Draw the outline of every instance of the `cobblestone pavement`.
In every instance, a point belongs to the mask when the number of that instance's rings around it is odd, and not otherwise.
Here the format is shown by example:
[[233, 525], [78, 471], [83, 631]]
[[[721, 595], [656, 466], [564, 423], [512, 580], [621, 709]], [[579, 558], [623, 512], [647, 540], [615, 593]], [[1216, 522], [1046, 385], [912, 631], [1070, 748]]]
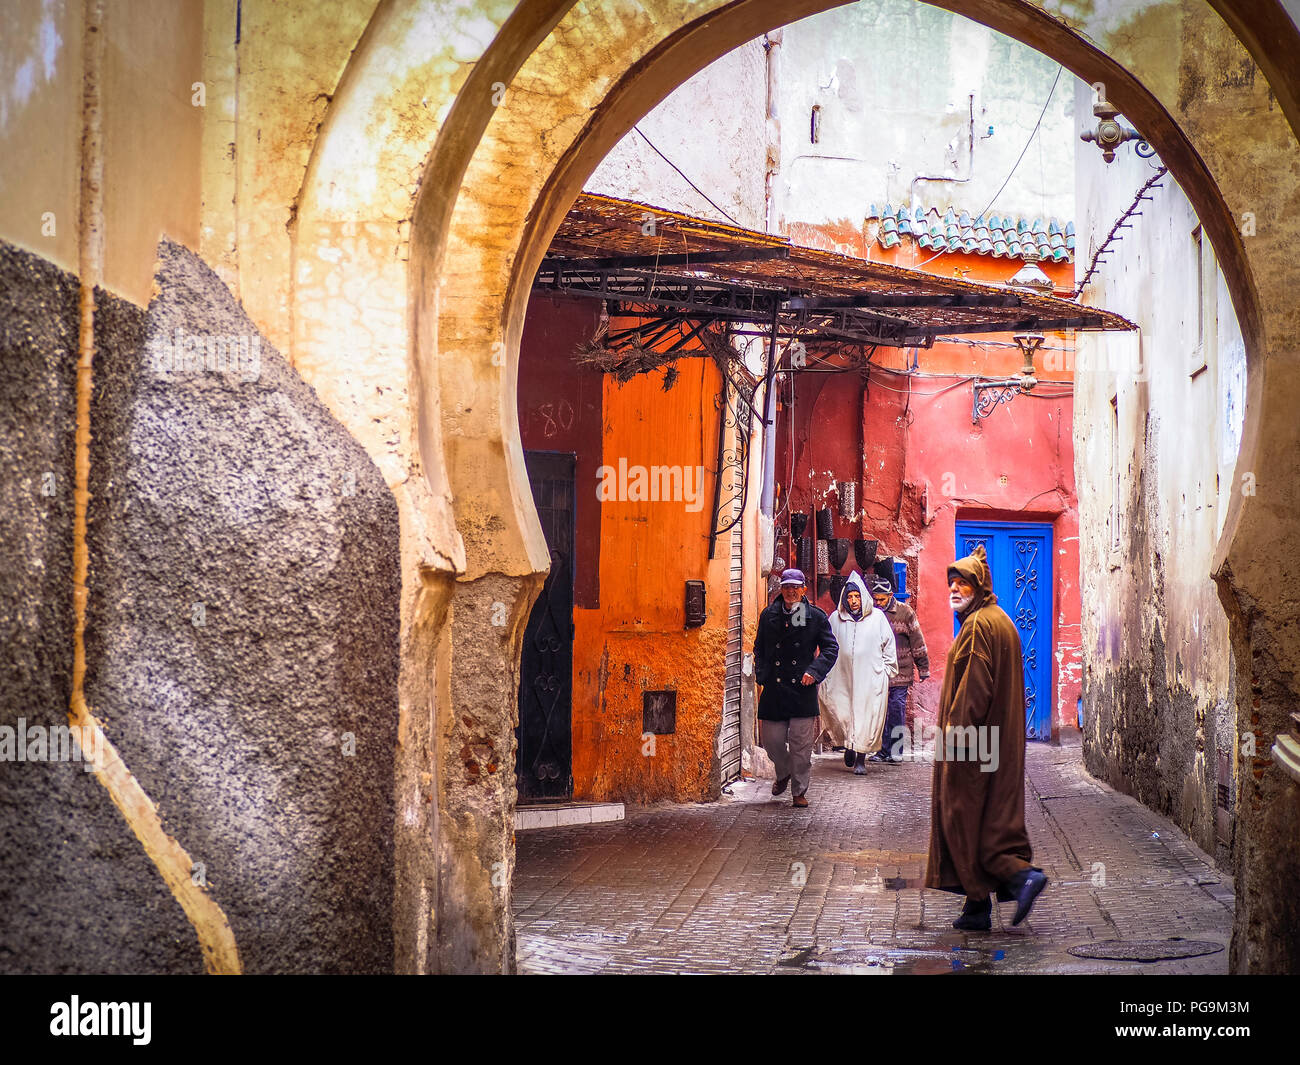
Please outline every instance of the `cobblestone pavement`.
[[[773, 799], [769, 781], [738, 782], [719, 803], [628, 807], [626, 821], [519, 833], [514, 899], [520, 973], [742, 972], [747, 973], [1226, 973], [1234, 899], [1231, 879], [1166, 819], [1087, 775], [1078, 746], [1028, 745], [1026, 812], [1036, 862], [1051, 880], [1027, 921], [1011, 928], [1012, 905], [999, 904], [991, 933], [960, 933], [951, 928], [961, 897], [921, 888], [928, 846], [931, 762], [868, 766], [866, 777], [854, 777], [838, 753], [815, 756], [809, 809], [794, 810], [787, 795]], [[1069, 955], [1067, 948], [1102, 940], [1165, 940], [1175, 938], [1221, 944], [1225, 949], [1190, 959], [1154, 962], [1092, 960]]]

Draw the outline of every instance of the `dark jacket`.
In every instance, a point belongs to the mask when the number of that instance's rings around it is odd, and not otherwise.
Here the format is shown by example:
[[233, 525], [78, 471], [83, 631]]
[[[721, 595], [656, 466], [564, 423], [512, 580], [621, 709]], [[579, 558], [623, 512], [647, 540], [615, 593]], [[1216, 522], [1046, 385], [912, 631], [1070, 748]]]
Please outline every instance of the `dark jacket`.
[[[976, 588], [975, 599], [960, 618], [961, 627], [948, 653], [940, 701], [931, 797], [931, 841], [925, 886], [982, 898], [1028, 867], [1033, 855], [1026, 828], [1024, 801], [1025, 724], [1026, 720], [1021, 641], [1014, 623], [997, 603], [983, 547], [977, 544], [974, 554], [949, 566], [959, 572]], [[991, 753], [996, 736], [997, 770], [985, 773], [979, 763], [968, 758], [948, 759], [945, 738], [949, 729], [969, 730], [990, 729], [986, 737]]]
[[914, 682], [914, 662], [923, 679], [931, 672], [928, 653], [915, 611], [909, 605], [899, 602], [891, 595], [889, 603], [883, 608], [895, 634], [898, 674], [890, 680], [890, 688], [907, 687]]
[[[803, 598], [792, 613], [786, 614], [780, 596], [760, 614], [754, 648], [755, 681], [763, 687], [758, 707], [758, 719], [763, 720], [783, 720], [819, 716], [817, 685], [823, 681], [836, 661], [839, 649], [826, 614]], [[812, 675], [818, 683], [803, 686], [802, 678], [805, 673]]]

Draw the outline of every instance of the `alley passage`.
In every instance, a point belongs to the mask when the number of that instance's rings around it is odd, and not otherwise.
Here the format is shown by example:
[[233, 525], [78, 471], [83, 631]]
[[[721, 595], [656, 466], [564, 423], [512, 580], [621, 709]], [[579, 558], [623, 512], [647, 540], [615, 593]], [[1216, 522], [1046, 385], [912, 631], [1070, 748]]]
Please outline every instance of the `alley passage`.
[[[1011, 929], [1012, 905], [999, 904], [991, 934], [953, 932], [960, 897], [920, 888], [928, 846], [930, 762], [870, 766], [867, 777], [854, 777], [838, 754], [815, 756], [809, 810], [793, 810], [788, 796], [772, 798], [769, 781], [736, 783], [720, 803], [629, 808], [626, 821], [519, 833], [514, 897], [519, 969], [525, 973], [733, 972], [756, 973], [1152, 973], [1227, 973], [1233, 902], [1232, 881], [1166, 819], [1086, 775], [1079, 748], [1028, 745], [1027, 818], [1035, 859], [1052, 881], [1024, 925]], [[1188, 959], [1153, 962], [1098, 960], [1071, 956], [1068, 948], [1104, 940], [1165, 940], [1177, 938], [1223, 944], [1223, 950]]]

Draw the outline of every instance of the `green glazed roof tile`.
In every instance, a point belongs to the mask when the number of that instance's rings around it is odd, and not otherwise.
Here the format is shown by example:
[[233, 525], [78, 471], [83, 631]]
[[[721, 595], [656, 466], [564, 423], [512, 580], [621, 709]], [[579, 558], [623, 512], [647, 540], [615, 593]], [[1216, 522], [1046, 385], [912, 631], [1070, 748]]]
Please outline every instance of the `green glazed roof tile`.
[[868, 219], [880, 218], [879, 244], [886, 249], [899, 246], [902, 237], [911, 237], [919, 248], [937, 252], [961, 252], [1002, 258], [1072, 262], [1075, 250], [1074, 223], [1051, 218], [1029, 218], [988, 214], [976, 216], [955, 207], [919, 206], [911, 210], [903, 204], [886, 203], [881, 208], [872, 203]]

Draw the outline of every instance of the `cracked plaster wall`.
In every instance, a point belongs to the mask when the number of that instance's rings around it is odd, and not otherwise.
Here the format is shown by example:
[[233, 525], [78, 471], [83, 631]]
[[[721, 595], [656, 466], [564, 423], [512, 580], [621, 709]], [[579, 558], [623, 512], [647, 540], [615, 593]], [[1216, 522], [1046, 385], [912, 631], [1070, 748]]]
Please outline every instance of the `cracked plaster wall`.
[[[1199, 220], [1177, 183], [1167, 174], [1089, 288], [1090, 299], [1137, 322], [1140, 337], [1081, 337], [1076, 375], [1080, 493], [1083, 509], [1085, 703], [1084, 750], [1089, 771], [1175, 820], [1207, 853], [1228, 865], [1231, 839], [1218, 839], [1216, 820], [1219, 755], [1228, 756], [1232, 799], [1239, 770], [1236, 754], [1236, 669], [1229, 638], [1228, 620], [1210, 573], [1233, 482], [1245, 388], [1245, 349], [1208, 237], [1196, 242]], [[1108, 166], [1097, 153], [1079, 155], [1080, 247], [1096, 248], [1153, 168], [1129, 149]], [[1080, 86], [1077, 103], [1081, 109], [1092, 91]]]

